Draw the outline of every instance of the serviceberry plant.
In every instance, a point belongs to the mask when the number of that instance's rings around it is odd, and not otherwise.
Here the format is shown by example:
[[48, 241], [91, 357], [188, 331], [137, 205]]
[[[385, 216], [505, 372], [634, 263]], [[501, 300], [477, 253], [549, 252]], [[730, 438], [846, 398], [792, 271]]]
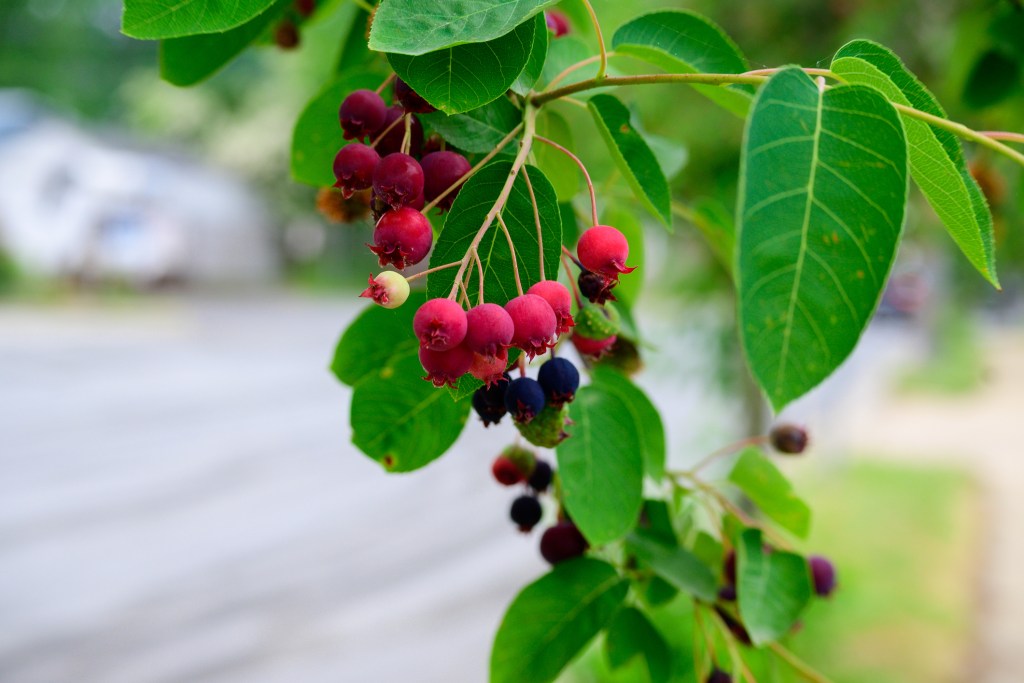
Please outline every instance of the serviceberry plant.
[[[837, 588], [837, 571], [829, 560], [800, 551], [812, 514], [773, 461], [773, 455], [804, 453], [809, 441], [804, 428], [786, 423], [710, 453], [685, 470], [667, 469], [665, 435], [658, 409], [632, 379], [648, 349], [633, 313], [644, 274], [644, 235], [633, 215], [640, 208], [664, 226], [695, 213], [674, 199], [662, 167], [633, 111], [619, 97], [616, 87], [693, 88], [709, 99], [708, 110], [744, 121], [735, 223], [700, 231], [732, 277], [743, 356], [769, 404], [777, 412], [822, 382], [849, 356], [877, 307], [901, 240], [911, 178], [972, 267], [997, 288], [992, 217], [981, 189], [968, 170], [961, 139], [1024, 166], [1017, 132], [980, 132], [948, 119], [938, 101], [889, 49], [861, 39], [841, 46], [827, 67], [750, 69], [745, 55], [715, 23], [691, 11], [661, 10], [635, 16], [607, 38], [589, 0], [578, 0], [572, 20], [550, 0], [383, 0], [377, 5], [359, 0], [334, 78], [301, 114], [293, 134], [291, 167], [295, 178], [321, 188], [317, 206], [339, 221], [372, 212], [375, 224], [364, 238], [380, 269], [361, 294], [373, 303], [344, 331], [331, 370], [353, 390], [351, 420], [355, 445], [391, 473], [423, 468], [449, 450], [475, 411], [474, 429], [502, 425], [516, 436], [490, 463], [494, 480], [516, 490], [508, 515], [523, 533], [543, 524], [537, 550], [553, 567], [513, 599], [495, 638], [490, 663], [491, 683], [550, 683], [601, 632], [612, 668], [640, 656], [652, 680], [754, 681], [761, 673], [752, 654], [762, 650], [808, 681], [826, 681], [781, 645], [815, 595], [827, 598]], [[296, 48], [304, 23], [346, 5], [305, 0], [241, 0], [225, 3], [125, 0], [123, 31], [137, 38], [163, 40], [162, 74], [180, 86], [203, 80], [254, 40]], [[621, 180], [634, 194], [629, 205], [599, 189], [577, 153], [565, 114], [586, 111], [592, 127], [578, 135], [602, 142], [616, 169], [600, 188]], [[681, 660], [649, 615], [674, 599], [692, 607], [693, 646]], [[582, 20], [592, 24], [593, 54], [573, 34]], [[672, 671], [677, 661], [693, 661], [693, 671]]]

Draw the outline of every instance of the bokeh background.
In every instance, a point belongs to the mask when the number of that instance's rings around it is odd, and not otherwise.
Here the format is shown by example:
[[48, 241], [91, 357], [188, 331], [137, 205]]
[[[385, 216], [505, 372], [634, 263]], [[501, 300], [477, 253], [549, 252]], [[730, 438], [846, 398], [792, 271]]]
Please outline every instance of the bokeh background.
[[[333, 223], [316, 211], [316, 191], [288, 179], [288, 152], [294, 119], [330, 75], [356, 7], [346, 0], [325, 1], [295, 50], [282, 51], [266, 40], [199, 87], [180, 89], [158, 80], [156, 46], [119, 35], [120, 0], [5, 0], [0, 5], [0, 681], [7, 683], [323, 682], [485, 681], [490, 638], [515, 591], [545, 570], [533, 537], [518, 534], [505, 517], [513, 495], [489, 478], [490, 458], [512, 438], [512, 428], [470, 426], [449, 454], [419, 473], [389, 476], [349, 445], [348, 392], [327, 370], [334, 342], [364, 303], [354, 296], [375, 262], [364, 248], [369, 222]], [[830, 555], [839, 567], [841, 589], [832, 601], [815, 604], [789, 645], [837, 682], [1006, 683], [1024, 681], [1024, 464], [1019, 439], [1024, 392], [1024, 173], [983, 150], [968, 148], [971, 164], [994, 209], [1003, 292], [994, 292], [965, 264], [920, 196], [912, 197], [904, 243], [884, 303], [857, 351], [838, 373], [783, 416], [810, 426], [813, 452], [784, 465], [816, 512], [809, 550]], [[856, 36], [891, 46], [938, 96], [953, 117], [979, 129], [1024, 130], [1024, 10], [1014, 1], [773, 0], [768, 3], [595, 1], [606, 34], [644, 8], [685, 7], [713, 16], [739, 43], [755, 68], [791, 63], [824, 67], [837, 47]], [[695, 229], [681, 218], [672, 237], [648, 225], [647, 288], [637, 315], [651, 342], [639, 380], [667, 417], [672, 463], [684, 466], [730, 440], [763, 430], [769, 419], [739, 363], [728, 278]], [[625, 91], [643, 125], [674, 151], [673, 188], [680, 203], [731, 212], [742, 125], [683, 87]], [[565, 674], [565, 681], [641, 681], [635, 669], [610, 673], [595, 649]], [[599, 177], [610, 161], [583, 117], [574, 123], [580, 153]], [[679, 644], [691, 642], [683, 610], [666, 609], [659, 623]], [[576, 36], [595, 44], [577, 2], [563, 2]]]

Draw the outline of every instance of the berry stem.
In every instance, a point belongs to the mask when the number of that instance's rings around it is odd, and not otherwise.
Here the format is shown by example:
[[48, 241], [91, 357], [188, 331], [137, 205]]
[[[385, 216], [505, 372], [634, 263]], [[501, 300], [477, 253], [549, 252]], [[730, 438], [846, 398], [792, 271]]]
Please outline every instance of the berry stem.
[[519, 124], [507, 135], [499, 142], [493, 150], [486, 155], [463, 176], [444, 191], [424, 207], [423, 212], [425, 215], [445, 197], [454, 190], [468, 178], [474, 174], [496, 156], [523, 128], [523, 124]]
[[477, 250], [474, 248], [472, 252], [474, 259], [476, 262], [478, 270], [479, 283], [478, 292], [478, 305], [482, 305], [485, 301], [484, 286], [485, 279], [482, 261]]
[[401, 147], [402, 154], [408, 154], [411, 146], [411, 124], [412, 122], [411, 115], [406, 114], [403, 116], [405, 123], [405, 130]]
[[[549, 90], [553, 88], [560, 82], [570, 74], [579, 69], [600, 60], [602, 55], [594, 55], [578, 62], [567, 67], [554, 78], [548, 85]], [[613, 51], [606, 52], [606, 59], [616, 55]]]
[[[827, 69], [811, 68], [803, 68], [804, 72], [811, 76], [818, 76], [827, 78], [842, 83], [846, 83], [845, 79]], [[742, 75], [751, 76], [771, 76], [780, 71], [780, 68], [767, 68], [763, 69], [745, 71]]]
[[578, 310], [583, 308], [582, 298], [577, 285], [576, 279], [573, 275], [569, 263], [564, 254], [561, 254], [561, 262], [569, 280], [571, 288]]
[[373, 140], [369, 146], [374, 149], [378, 143], [400, 123], [402, 122], [403, 118], [398, 118], [389, 125]]
[[591, 202], [591, 212], [593, 225], [598, 225], [598, 215], [596, 203], [596, 196], [594, 186], [590, 176], [584, 164], [576, 155], [566, 148], [550, 139], [537, 135], [537, 140], [550, 146], [568, 156], [579, 167], [583, 174], [589, 191]]
[[564, 255], [568, 257], [581, 271], [587, 270], [572, 253], [572, 252], [563, 245], [562, 244], [561, 249]]
[[503, 219], [502, 215], [499, 212], [496, 217], [499, 225], [504, 233], [507, 240], [511, 255], [513, 269], [517, 290], [520, 297], [524, 294], [517, 262], [516, 249], [510, 233]]
[[392, 73], [387, 77], [375, 91], [379, 95], [384, 91], [388, 85], [392, 83], [396, 77], [396, 74]]
[[[989, 148], [1012, 159], [1024, 167], [1024, 154], [999, 142], [996, 138], [976, 131], [962, 124], [915, 109], [895, 102], [891, 102], [892, 106], [899, 112], [911, 117], [924, 121], [934, 126], [945, 130]], [[1018, 141], [1024, 141], [1023, 134]]]
[[765, 536], [769, 537], [776, 545], [785, 550], [790, 549], [791, 544], [771, 528], [755, 520], [721, 492], [714, 487], [695, 476], [682, 473], [667, 473], [671, 476], [685, 478], [698, 490], [713, 498], [723, 509], [737, 517], [745, 526], [761, 530]]
[[786, 648], [776, 642], [772, 642], [767, 645], [777, 656], [788, 664], [806, 680], [815, 683], [832, 683], [829, 679], [815, 670], [798, 658]]
[[1024, 143], [1024, 134], [1002, 131], [978, 131], [979, 134], [996, 140], [1005, 140], [1013, 142]]
[[605, 78], [607, 67], [607, 51], [603, 35], [599, 21], [593, 6], [589, 0], [582, 0], [590, 16], [591, 21], [594, 27], [599, 45], [599, 50], [600, 64], [596, 78], [599, 81]]
[[460, 261], [456, 261], [450, 263], [430, 268], [419, 273], [406, 277], [406, 282], [411, 282], [417, 279], [428, 275], [429, 274], [460, 265]]
[[700, 470], [719, 458], [726, 456], [749, 446], [755, 446], [764, 444], [768, 442], [768, 436], [764, 435], [757, 435], [740, 440], [722, 447], [714, 451], [706, 456], [693, 466], [684, 472], [683, 476], [692, 477], [696, 475]]
[[545, 271], [545, 264], [542, 229], [538, 206], [533, 188], [528, 175], [528, 169], [524, 166], [523, 171], [523, 175], [531, 201], [537, 233], [539, 256], [539, 272], [541, 281], [546, 280]]

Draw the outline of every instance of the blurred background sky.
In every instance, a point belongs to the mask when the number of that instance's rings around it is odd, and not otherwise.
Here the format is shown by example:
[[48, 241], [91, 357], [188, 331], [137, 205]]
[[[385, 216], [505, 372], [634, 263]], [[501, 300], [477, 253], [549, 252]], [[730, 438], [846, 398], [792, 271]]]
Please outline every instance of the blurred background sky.
[[[120, 0], [3, 0], [0, 17], [0, 683], [328, 682], [484, 681], [491, 637], [514, 592], [545, 569], [533, 537], [518, 534], [505, 517], [513, 495], [490, 480], [490, 460], [513, 436], [512, 428], [470, 425], [451, 452], [419, 473], [389, 476], [349, 445], [348, 392], [326, 369], [337, 337], [364, 304], [355, 296], [376, 262], [365, 248], [369, 222], [331, 223], [316, 210], [316, 189], [297, 185], [288, 176], [291, 126], [306, 103], [330, 77], [355, 7], [346, 0], [325, 0], [294, 51], [282, 51], [264, 40], [207, 82], [187, 90], [159, 81], [156, 46], [120, 35]], [[993, 292], [959, 255], [920, 196], [912, 197], [904, 243], [880, 312], [854, 356], [826, 383], [787, 412], [811, 428], [814, 452], [787, 466], [817, 515], [808, 550], [831, 554], [839, 566], [841, 589], [834, 601], [814, 606], [791, 646], [838, 682], [1024, 681], [1024, 536], [1024, 466], [1016, 427], [1024, 400], [1024, 173], [975, 147], [968, 158], [994, 210], [1003, 293]], [[978, 129], [1024, 130], [1024, 13], [1014, 1], [774, 0], [760, 3], [595, 1], [606, 34], [644, 8], [681, 7], [709, 14], [731, 34], [756, 68], [792, 63], [822, 67], [845, 41], [860, 36], [887, 44], [933, 89], [952, 117]], [[654, 342], [638, 378], [667, 418], [672, 463], [682, 465], [762, 426], [766, 416], [744, 380], [735, 339], [729, 280], [696, 231], [680, 219], [671, 238], [651, 224], [640, 321]], [[741, 125], [684, 87], [623, 90], [647, 130], [670, 141], [680, 163], [671, 183], [679, 200], [733, 207]], [[611, 674], [592, 652], [566, 674], [566, 681], [631, 681], [636, 672]], [[610, 164], [596, 136], [580, 133], [576, 147], [599, 178]], [[594, 42], [575, 2], [568, 1], [575, 36]]]

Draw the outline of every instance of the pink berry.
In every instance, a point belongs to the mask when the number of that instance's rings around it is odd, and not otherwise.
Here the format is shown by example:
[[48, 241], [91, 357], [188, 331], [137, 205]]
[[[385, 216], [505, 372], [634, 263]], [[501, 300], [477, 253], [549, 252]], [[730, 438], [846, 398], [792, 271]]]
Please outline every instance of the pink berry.
[[388, 109], [382, 98], [376, 92], [364, 89], [354, 91], [346, 97], [339, 109], [339, 118], [345, 139], [361, 139], [379, 130], [384, 123], [388, 113]]
[[[373, 133], [374, 137], [381, 135], [386, 129], [391, 128], [377, 143], [376, 147], [379, 153], [383, 157], [401, 150], [405, 134], [405, 126], [403, 122], [391, 125], [406, 114], [400, 106], [394, 106], [387, 109], [383, 124]], [[419, 156], [423, 146], [424, 136], [423, 127], [415, 115], [409, 114], [410, 120], [410, 144], [408, 153], [415, 157]]]
[[617, 336], [613, 335], [604, 339], [593, 339], [574, 334], [571, 338], [573, 343], [580, 355], [592, 358], [599, 358], [605, 354], [617, 340]]
[[588, 229], [581, 235], [577, 247], [577, 252], [580, 262], [589, 270], [613, 279], [617, 279], [620, 273], [631, 273], [635, 268], [626, 266], [625, 262], [629, 253], [629, 245], [624, 235], [614, 227], [598, 225]]
[[572, 300], [569, 290], [558, 281], [544, 280], [537, 283], [530, 287], [527, 293], [539, 296], [547, 301], [555, 313], [556, 319], [556, 335], [561, 335], [566, 333], [575, 325], [571, 313]]
[[372, 185], [373, 174], [380, 160], [378, 153], [372, 148], [361, 143], [353, 143], [341, 148], [337, 154], [333, 163], [333, 170], [337, 181], [334, 186], [340, 188], [344, 197], [349, 198], [357, 191], [369, 189]]
[[514, 332], [514, 323], [507, 311], [499, 305], [491, 303], [485, 303], [470, 309], [467, 313], [468, 327], [466, 337], [466, 344], [476, 353], [491, 358], [497, 355], [511, 344]]
[[435, 351], [425, 348], [419, 348], [419, 358], [422, 365], [428, 374], [424, 379], [432, 382], [436, 387], [449, 386], [455, 386], [460, 378], [468, 371], [472, 363], [473, 355], [471, 351], [462, 344], [445, 351]]
[[486, 356], [476, 353], [473, 354], [473, 361], [469, 371], [472, 376], [482, 381], [489, 387], [496, 384], [504, 379], [504, 374], [508, 364], [508, 351], [505, 349], [493, 356]]
[[433, 239], [433, 233], [429, 220], [418, 210], [407, 207], [404, 207], [385, 212], [377, 223], [373, 235], [375, 244], [367, 246], [378, 256], [380, 266], [391, 264], [399, 270], [419, 262], [425, 257], [430, 250]]
[[415, 113], [430, 113], [437, 110], [417, 93], [406, 83], [401, 79], [396, 77], [394, 87], [394, 93], [395, 97], [406, 112]]
[[[470, 163], [460, 154], [449, 151], [439, 151], [425, 155], [421, 162], [425, 178], [424, 185], [424, 194], [427, 201], [433, 201], [450, 187], [466, 176], [471, 169]], [[438, 202], [438, 206], [443, 209], [450, 209], [458, 192], [459, 188], [457, 187]]]
[[376, 195], [389, 205], [395, 208], [413, 203], [417, 197], [423, 194], [424, 180], [423, 171], [418, 162], [409, 155], [397, 152], [384, 157], [376, 167], [373, 173], [373, 188]]
[[554, 34], [554, 38], [562, 37], [570, 32], [570, 27], [567, 16], [559, 10], [550, 10], [545, 13], [545, 18], [548, 29]]
[[369, 285], [360, 295], [360, 297], [370, 298], [376, 303], [385, 308], [391, 309], [399, 307], [407, 300], [410, 293], [410, 286], [405, 277], [398, 273], [391, 271], [385, 271], [375, 277], [371, 274], [368, 281]]
[[[467, 316], [461, 305], [450, 299], [436, 298], [423, 303], [414, 315], [413, 328], [422, 348], [434, 351], [446, 351], [460, 345], [467, 335]], [[471, 349], [466, 348], [472, 354]]]
[[531, 359], [554, 345], [556, 337], [557, 321], [554, 311], [546, 300], [534, 294], [524, 294], [513, 299], [504, 306], [512, 319], [514, 326], [512, 345], [523, 350]]

